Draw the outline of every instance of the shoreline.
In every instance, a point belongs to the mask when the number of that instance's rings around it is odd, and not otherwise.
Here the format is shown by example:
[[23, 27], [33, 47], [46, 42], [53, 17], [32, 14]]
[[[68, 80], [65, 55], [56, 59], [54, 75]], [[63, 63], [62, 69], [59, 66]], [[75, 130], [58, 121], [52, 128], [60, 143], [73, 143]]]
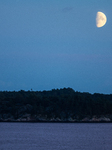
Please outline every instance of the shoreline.
[[1, 121], [0, 119], [0, 123], [112, 123], [112, 121], [73, 121], [75, 122], [71, 121]]
[[101, 115], [87, 116], [80, 118], [80, 116], [78, 116], [70, 117], [70, 116], [66, 118], [58, 118], [60, 117], [53, 118], [55, 117], [51, 118], [47, 118], [47, 116], [35, 115], [27, 114], [25, 114], [20, 117], [16, 118], [13, 116], [8, 117], [4, 118], [1, 117], [0, 120], [0, 122], [24, 122], [31, 123], [29, 122], [36, 123], [112, 123], [112, 115]]

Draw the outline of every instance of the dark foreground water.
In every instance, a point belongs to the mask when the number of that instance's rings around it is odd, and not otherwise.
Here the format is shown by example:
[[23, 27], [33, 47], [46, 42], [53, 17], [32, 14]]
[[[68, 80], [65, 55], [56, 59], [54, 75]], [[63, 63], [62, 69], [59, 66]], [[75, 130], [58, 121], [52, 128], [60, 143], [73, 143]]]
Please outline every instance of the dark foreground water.
[[112, 123], [0, 123], [0, 150], [112, 150]]

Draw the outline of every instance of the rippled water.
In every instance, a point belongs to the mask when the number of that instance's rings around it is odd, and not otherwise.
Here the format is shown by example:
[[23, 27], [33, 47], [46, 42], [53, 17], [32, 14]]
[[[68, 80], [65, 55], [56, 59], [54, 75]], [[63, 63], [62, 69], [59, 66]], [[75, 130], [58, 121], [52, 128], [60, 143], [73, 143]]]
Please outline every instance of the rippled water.
[[0, 150], [112, 150], [112, 123], [0, 123]]

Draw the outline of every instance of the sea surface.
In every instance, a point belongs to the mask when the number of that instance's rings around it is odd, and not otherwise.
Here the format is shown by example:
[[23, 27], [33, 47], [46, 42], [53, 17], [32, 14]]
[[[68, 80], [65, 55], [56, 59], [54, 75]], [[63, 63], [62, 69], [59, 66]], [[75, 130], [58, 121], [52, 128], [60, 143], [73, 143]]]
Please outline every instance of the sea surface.
[[0, 123], [0, 150], [112, 150], [112, 123]]

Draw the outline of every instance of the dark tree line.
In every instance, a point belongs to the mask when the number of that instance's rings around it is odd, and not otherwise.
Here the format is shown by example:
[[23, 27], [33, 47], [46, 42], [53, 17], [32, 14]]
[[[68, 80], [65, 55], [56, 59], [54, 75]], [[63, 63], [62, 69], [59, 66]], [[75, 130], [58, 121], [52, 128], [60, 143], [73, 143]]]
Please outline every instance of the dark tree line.
[[28, 113], [32, 115], [37, 115], [41, 114], [42, 116], [46, 116], [49, 118], [55, 118], [57, 117], [61, 119], [62, 118], [66, 118], [71, 117], [78, 116], [82, 118], [86, 116], [101, 115], [112, 115], [112, 94], [108, 95], [104, 94], [94, 93], [95, 94], [77, 92], [70, 88], [65, 88], [61, 89], [54, 89], [50, 91], [24, 91], [22, 90], [17, 92], [15, 91], [9, 92], [11, 91], [1, 91], [0, 94], [0, 115], [3, 116], [3, 114], [10, 114], [17, 118], [26, 113]]

